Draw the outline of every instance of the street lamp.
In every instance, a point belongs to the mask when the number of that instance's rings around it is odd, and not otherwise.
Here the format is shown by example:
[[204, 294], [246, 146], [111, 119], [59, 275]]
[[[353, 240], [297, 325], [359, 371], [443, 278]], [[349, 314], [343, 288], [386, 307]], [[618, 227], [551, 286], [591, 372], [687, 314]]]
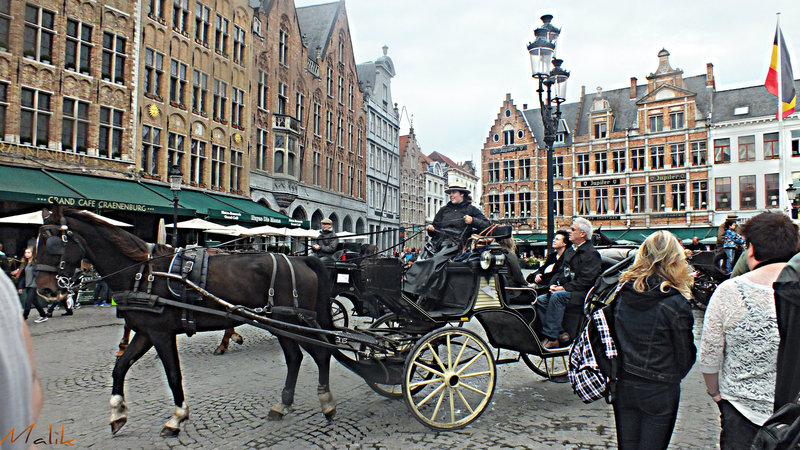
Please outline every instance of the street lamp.
[[563, 60], [555, 58], [555, 43], [560, 33], [560, 29], [551, 24], [553, 16], [548, 14], [541, 17], [543, 25], [534, 30], [535, 40], [526, 47], [530, 55], [532, 76], [538, 80], [538, 87], [537, 91], [540, 104], [540, 109], [544, 131], [544, 139], [547, 155], [547, 232], [548, 252], [552, 250], [552, 243], [554, 236], [554, 173], [553, 148], [561, 115], [560, 105], [565, 101], [566, 85], [570, 73], [561, 67]]
[[177, 222], [179, 199], [178, 195], [180, 191], [183, 178], [183, 175], [178, 164], [174, 164], [170, 166], [168, 173], [168, 177], [170, 184], [170, 189], [173, 194], [173, 229], [172, 244], [173, 248], [177, 248], [178, 242]]
[[798, 192], [798, 186], [796, 182], [791, 183], [786, 190], [789, 201], [791, 205], [791, 213], [790, 215], [792, 219], [797, 219], [798, 215], [797, 210], [798, 204], [798, 200], [797, 196]]

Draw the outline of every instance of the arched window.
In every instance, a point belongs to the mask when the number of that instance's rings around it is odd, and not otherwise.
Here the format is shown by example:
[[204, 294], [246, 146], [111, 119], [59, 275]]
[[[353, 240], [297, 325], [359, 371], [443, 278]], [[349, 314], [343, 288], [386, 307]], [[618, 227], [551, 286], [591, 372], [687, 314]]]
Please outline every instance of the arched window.
[[274, 173], [284, 173], [284, 152], [281, 150], [276, 150], [274, 154]]

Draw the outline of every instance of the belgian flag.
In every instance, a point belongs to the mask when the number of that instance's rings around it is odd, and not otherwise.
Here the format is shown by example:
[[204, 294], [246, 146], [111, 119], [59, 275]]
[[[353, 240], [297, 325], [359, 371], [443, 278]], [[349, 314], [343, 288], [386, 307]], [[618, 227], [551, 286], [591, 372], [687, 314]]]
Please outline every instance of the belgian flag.
[[[771, 61], [765, 83], [766, 90], [777, 97], [779, 96], [779, 77], [781, 85], [781, 93], [780, 109], [782, 112], [782, 118], [785, 118], [795, 112], [796, 104], [796, 93], [794, 83], [794, 79], [787, 47], [780, 28], [776, 28], [775, 38], [773, 44]], [[778, 56], [780, 50], [780, 71]], [[776, 109], [776, 118], [778, 118], [778, 114]]]

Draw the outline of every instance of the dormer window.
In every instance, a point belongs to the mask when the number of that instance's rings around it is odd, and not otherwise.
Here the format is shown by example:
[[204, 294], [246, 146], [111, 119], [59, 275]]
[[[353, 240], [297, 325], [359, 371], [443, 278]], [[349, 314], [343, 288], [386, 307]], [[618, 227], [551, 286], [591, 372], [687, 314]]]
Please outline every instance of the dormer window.
[[515, 141], [514, 134], [514, 130], [512, 129], [510, 130], [504, 130], [503, 133], [504, 141], [504, 145], [508, 146], [509, 145], [513, 145]]
[[605, 122], [599, 122], [594, 124], [594, 136], [596, 139], [605, 138], [607, 137], [607, 126]]

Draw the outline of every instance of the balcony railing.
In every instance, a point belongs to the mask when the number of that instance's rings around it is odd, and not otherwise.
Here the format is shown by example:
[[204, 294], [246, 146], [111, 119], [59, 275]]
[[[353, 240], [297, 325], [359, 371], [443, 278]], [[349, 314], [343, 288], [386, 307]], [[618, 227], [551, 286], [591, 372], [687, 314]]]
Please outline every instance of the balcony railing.
[[301, 134], [301, 126], [299, 121], [291, 116], [279, 114], [273, 114], [273, 129], [282, 129], [289, 130], [297, 134]]
[[319, 78], [319, 65], [316, 61], [311, 59], [312, 58], [308, 58], [307, 63], [307, 68], [306, 66], [307, 71], [317, 78]]

